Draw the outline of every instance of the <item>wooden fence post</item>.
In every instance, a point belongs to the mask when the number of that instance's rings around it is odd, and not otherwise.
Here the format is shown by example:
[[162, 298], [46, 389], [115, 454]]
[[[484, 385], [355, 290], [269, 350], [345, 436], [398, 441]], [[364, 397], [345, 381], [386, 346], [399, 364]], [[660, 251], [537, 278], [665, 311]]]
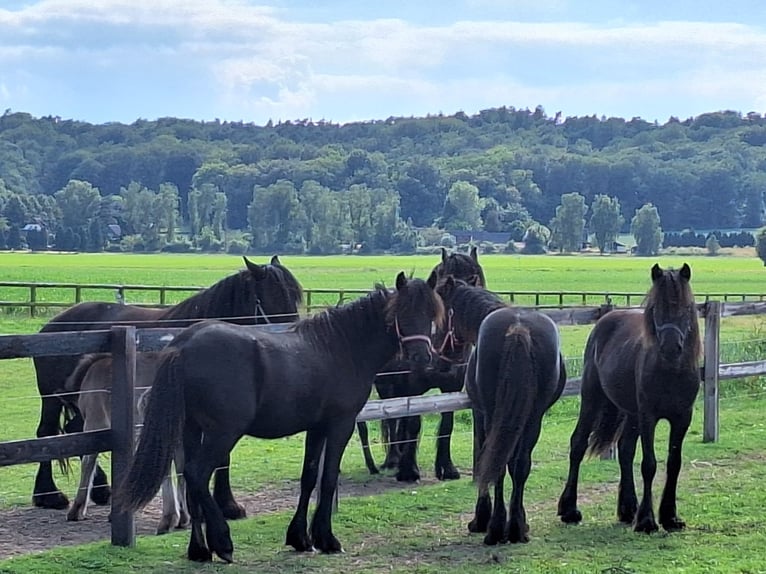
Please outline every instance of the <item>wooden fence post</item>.
[[[120, 485], [126, 476], [134, 452], [134, 391], [136, 360], [136, 328], [132, 326], [115, 326], [111, 328], [113, 374], [111, 404], [112, 428], [112, 447], [111, 468], [113, 486]], [[122, 512], [113, 509], [111, 515], [111, 543], [117, 546], [135, 546], [135, 527], [133, 511]]]
[[719, 352], [721, 305], [720, 301], [709, 301], [706, 305], [705, 324], [703, 380], [703, 442], [717, 442], [719, 438], [719, 366], [720, 361]]

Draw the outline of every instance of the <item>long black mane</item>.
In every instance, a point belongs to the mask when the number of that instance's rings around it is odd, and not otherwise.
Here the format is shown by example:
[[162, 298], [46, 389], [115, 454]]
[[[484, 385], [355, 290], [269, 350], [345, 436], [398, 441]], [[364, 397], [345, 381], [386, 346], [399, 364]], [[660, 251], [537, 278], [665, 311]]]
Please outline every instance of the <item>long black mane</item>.
[[[174, 306], [167, 309], [160, 318], [164, 320], [196, 318], [197, 319], [220, 318], [229, 318], [229, 322], [242, 323], [252, 323], [257, 316], [256, 307], [259, 301], [281, 301], [284, 308], [300, 308], [303, 298], [302, 287], [292, 273], [278, 262], [260, 266], [264, 277], [256, 281], [250, 269], [245, 269], [224, 278], [213, 285], [198, 292]], [[271, 316], [269, 320], [275, 322], [283, 322], [277, 317]]]
[[[310, 341], [316, 347], [320, 349], [337, 348], [337, 341], [343, 341], [345, 347], [351, 352], [356, 348], [360, 324], [372, 327], [379, 324], [382, 316], [392, 337], [396, 339], [395, 322], [398, 314], [411, 314], [418, 308], [425, 309], [436, 317], [436, 324], [441, 325], [444, 313], [442, 302], [424, 281], [411, 281], [406, 288], [410, 291], [406, 299], [407, 305], [401, 305], [398, 291], [387, 289], [381, 285], [376, 285], [374, 290], [362, 297], [344, 306], [328, 308], [321, 312], [298, 321], [291, 327], [294, 331]], [[412, 293], [415, 288], [418, 292]]]

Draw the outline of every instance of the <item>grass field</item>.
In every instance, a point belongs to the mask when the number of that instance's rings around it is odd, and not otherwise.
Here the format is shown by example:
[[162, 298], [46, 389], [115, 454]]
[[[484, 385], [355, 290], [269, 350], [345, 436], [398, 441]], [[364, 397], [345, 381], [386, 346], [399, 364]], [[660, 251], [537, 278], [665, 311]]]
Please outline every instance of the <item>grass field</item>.
[[[565, 476], [568, 441], [575, 420], [579, 399], [563, 399], [548, 413], [526, 497], [533, 539], [529, 545], [489, 549], [482, 546], [480, 538], [468, 537], [465, 526], [473, 505], [474, 489], [468, 477], [448, 484], [398, 486], [386, 494], [343, 500], [334, 526], [348, 553], [341, 556], [301, 556], [282, 547], [289, 512], [258, 516], [232, 524], [236, 564], [226, 568], [227, 572], [513, 572], [752, 572], [766, 572], [762, 551], [766, 538], [760, 525], [766, 500], [763, 446], [766, 428], [762, 414], [766, 405], [763, 378], [723, 383], [720, 443], [701, 444], [701, 414], [697, 413], [687, 442], [679, 490], [679, 509], [690, 528], [682, 534], [641, 536], [615, 525], [614, 506], [617, 471], [614, 461], [590, 461], [582, 472], [584, 525], [565, 529], [555, 518], [555, 504]], [[685, 259], [692, 267], [695, 293], [758, 293], [763, 290], [763, 264], [755, 258], [532, 257], [489, 255], [480, 257], [492, 290], [579, 290], [641, 293], [647, 289], [649, 268], [657, 260], [662, 266], [679, 266]], [[241, 258], [230, 256], [0, 254], [0, 271], [5, 281], [31, 281], [206, 286], [241, 267]], [[188, 533], [179, 533], [161, 538], [140, 537], [137, 549], [116, 549], [101, 543], [1, 561], [0, 572], [182, 572], [223, 570], [222, 565], [190, 566], [183, 557]], [[375, 280], [390, 283], [400, 269], [425, 277], [439, 256], [397, 257], [281, 257], [306, 288], [369, 288]], [[302, 436], [273, 441], [243, 440], [233, 454], [232, 478], [236, 492], [268, 492], [276, 485], [295, 484], [301, 468]], [[30, 360], [0, 361], [0, 401], [4, 412], [0, 441], [34, 436], [39, 402]], [[722, 354], [726, 361], [762, 358], [766, 355], [762, 317], [723, 321]], [[35, 464], [0, 469], [0, 508], [29, 504]], [[342, 468], [344, 479], [354, 484], [392, 482], [390, 477], [368, 478], [356, 436], [347, 449]], [[458, 467], [468, 469], [471, 461], [470, 416], [465, 412], [458, 413], [453, 452]], [[426, 417], [420, 460], [427, 479], [431, 473], [437, 417]], [[575, 366], [590, 327], [562, 328], [565, 352]], [[6, 314], [0, 317], [1, 333], [34, 332], [44, 320]], [[667, 436], [664, 423], [657, 438], [658, 458], [663, 458]], [[66, 493], [74, 492], [75, 480], [57, 477], [58, 484]], [[382, 447], [373, 435], [376, 459], [382, 459]], [[60, 293], [52, 299], [65, 301], [72, 293]], [[0, 287], [0, 299], [8, 300], [6, 289]], [[252, 257], [260, 263], [269, 258]]]

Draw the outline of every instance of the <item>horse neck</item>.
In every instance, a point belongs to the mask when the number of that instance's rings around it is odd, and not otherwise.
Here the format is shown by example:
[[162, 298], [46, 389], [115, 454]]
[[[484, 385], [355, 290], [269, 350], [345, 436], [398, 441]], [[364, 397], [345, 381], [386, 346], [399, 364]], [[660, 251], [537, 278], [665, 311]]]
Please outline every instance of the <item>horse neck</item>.
[[[199, 291], [190, 297], [173, 306], [167, 308], [161, 319], [194, 319], [217, 318], [229, 318], [237, 316], [248, 316], [254, 314], [255, 309], [236, 309], [237, 305], [233, 302], [242, 301], [242, 295], [236, 291], [245, 289], [239, 278], [239, 273], [225, 278], [208, 288]], [[248, 322], [252, 323], [252, 319]]]
[[385, 321], [385, 308], [388, 297], [385, 293], [378, 291], [340, 307], [332, 308], [296, 323], [295, 331], [309, 338], [311, 344], [339, 362], [352, 364], [356, 372], [374, 375], [396, 352], [396, 336]]
[[457, 330], [461, 332], [469, 343], [475, 343], [479, 328], [485, 317], [494, 311], [507, 305], [489, 291], [477, 287], [459, 286], [453, 298], [452, 303]]

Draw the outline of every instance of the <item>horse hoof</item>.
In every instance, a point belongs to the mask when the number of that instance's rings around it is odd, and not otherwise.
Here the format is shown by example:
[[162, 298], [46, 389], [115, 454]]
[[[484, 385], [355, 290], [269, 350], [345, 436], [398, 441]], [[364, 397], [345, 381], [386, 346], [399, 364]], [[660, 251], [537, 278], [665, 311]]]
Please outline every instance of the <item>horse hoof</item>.
[[109, 504], [111, 500], [111, 488], [107, 485], [91, 489], [90, 500], [95, 504], [100, 506], [104, 506]]
[[236, 520], [243, 519], [247, 517], [247, 513], [245, 508], [235, 502], [232, 502], [221, 507], [221, 510], [225, 518], [229, 520]]
[[560, 514], [560, 518], [563, 523], [568, 524], [579, 524], [582, 520], [582, 514], [578, 509], [574, 509], [574, 510], [562, 512]]
[[212, 553], [206, 548], [197, 547], [193, 548], [190, 547], [187, 553], [188, 559], [197, 562], [208, 562], [212, 561]]
[[223, 561], [227, 563], [232, 563], [233, 561], [233, 551], [216, 551], [216, 555]]
[[487, 524], [481, 524], [478, 520], [474, 519], [469, 522], [468, 527], [468, 531], [471, 533], [485, 533], [487, 530]]
[[370, 474], [372, 475], [376, 475], [380, 473], [379, 469], [377, 467], [373, 466], [368, 468]]
[[669, 532], [674, 532], [683, 530], [686, 526], [685, 522], [679, 518], [675, 517], [665, 521], [661, 521], [662, 526], [665, 531]]
[[649, 534], [658, 531], [658, 526], [653, 519], [646, 518], [637, 522], [634, 527], [634, 531]]
[[75, 522], [79, 521], [84, 520], [85, 516], [78, 511], [72, 512], [72, 510], [70, 510], [67, 514], [67, 518], [66, 516], [67, 521]]
[[438, 467], [435, 469], [435, 473], [438, 480], [446, 481], [447, 480], [456, 480], [460, 478], [460, 474], [456, 467], [452, 466], [446, 467]]
[[498, 544], [504, 542], [503, 537], [496, 534], [492, 532], [488, 532], [484, 538], [483, 543], [488, 546], [493, 546]]
[[33, 505], [40, 508], [60, 510], [68, 508], [69, 504], [68, 498], [62, 492], [52, 492], [54, 493], [42, 494], [33, 494]]
[[396, 480], [399, 482], [414, 483], [419, 482], [420, 478], [421, 478], [419, 472], [415, 470], [400, 471], [396, 474]]

